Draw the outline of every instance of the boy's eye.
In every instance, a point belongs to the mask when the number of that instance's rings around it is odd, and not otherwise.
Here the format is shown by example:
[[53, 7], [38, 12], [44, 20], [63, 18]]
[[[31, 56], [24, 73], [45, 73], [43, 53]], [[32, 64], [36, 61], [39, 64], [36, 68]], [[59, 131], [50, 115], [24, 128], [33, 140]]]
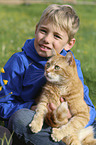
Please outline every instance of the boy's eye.
[[47, 69], [50, 67], [50, 63], [47, 63], [46, 65]]
[[62, 38], [58, 35], [54, 35], [54, 36], [56, 39], [60, 39]]
[[55, 70], [59, 70], [60, 68], [57, 64], [55, 67]]
[[43, 33], [46, 33], [46, 30], [42, 29], [39, 30]]

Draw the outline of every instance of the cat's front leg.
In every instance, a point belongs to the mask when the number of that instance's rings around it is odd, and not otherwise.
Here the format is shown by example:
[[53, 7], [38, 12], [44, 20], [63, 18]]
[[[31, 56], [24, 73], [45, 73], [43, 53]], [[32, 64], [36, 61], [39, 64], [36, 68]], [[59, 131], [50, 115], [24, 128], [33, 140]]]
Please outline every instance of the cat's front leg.
[[52, 134], [51, 135], [52, 139], [56, 142], [58, 142], [64, 138], [64, 135], [61, 129], [61, 127], [59, 128], [53, 128], [52, 130]]
[[37, 114], [35, 114], [33, 119], [31, 123], [29, 125], [30, 128], [33, 133], [39, 133], [37, 132], [41, 131], [43, 124], [44, 118], [47, 112], [47, 108], [45, 103], [41, 103], [37, 106], [36, 113]]
[[58, 128], [53, 128], [51, 136], [54, 141], [57, 142], [57, 141], [60, 142], [58, 141], [63, 140], [63, 142], [64, 142], [69, 145], [69, 144], [74, 145], [81, 145], [81, 143], [78, 138], [78, 135], [73, 132], [75, 131], [70, 132], [72, 131], [70, 130], [71, 131], [67, 130], [66, 126], [68, 125], [63, 125], [62, 127]]

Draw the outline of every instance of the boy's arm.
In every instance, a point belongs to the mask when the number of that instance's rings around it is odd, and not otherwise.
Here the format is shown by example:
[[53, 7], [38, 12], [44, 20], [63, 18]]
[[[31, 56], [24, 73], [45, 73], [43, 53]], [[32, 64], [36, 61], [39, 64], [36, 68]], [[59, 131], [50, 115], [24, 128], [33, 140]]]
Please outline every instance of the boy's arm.
[[14, 55], [9, 59], [4, 68], [4, 71], [6, 72], [1, 72], [0, 77], [0, 88], [1, 86], [0, 95], [0, 118], [8, 119], [13, 113], [19, 109], [24, 108], [31, 108], [31, 107], [34, 102], [34, 100], [26, 102], [20, 97], [22, 90], [22, 85], [24, 74], [25, 68], [24, 64], [22, 60], [22, 58], [21, 58], [16, 54]]
[[84, 99], [87, 104], [90, 108], [90, 119], [86, 127], [90, 125], [92, 125], [93, 121], [94, 122], [96, 115], [95, 108], [90, 98], [89, 97], [89, 89], [88, 88], [84, 83], [83, 75], [81, 69], [80, 61], [75, 59], [76, 62], [78, 75], [80, 79], [82, 82], [84, 89]]

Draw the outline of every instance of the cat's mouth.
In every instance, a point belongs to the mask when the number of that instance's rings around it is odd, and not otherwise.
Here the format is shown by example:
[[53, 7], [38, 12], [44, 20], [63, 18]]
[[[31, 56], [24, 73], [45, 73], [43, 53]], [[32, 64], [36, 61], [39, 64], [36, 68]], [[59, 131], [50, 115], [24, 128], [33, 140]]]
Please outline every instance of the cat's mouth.
[[55, 82], [53, 81], [55, 80], [50, 77], [46, 77], [47, 81], [52, 82], [50, 83]]
[[59, 77], [57, 76], [58, 77], [54, 76], [53, 77], [50, 73], [46, 73], [46, 71], [44, 74], [47, 80], [48, 81], [54, 83], [58, 83], [59, 81]]
[[46, 72], [45, 75], [46, 79], [52, 79], [51, 76], [49, 76]]
[[50, 80], [51, 82], [52, 78], [49, 74], [45, 72], [44, 75], [49, 82]]

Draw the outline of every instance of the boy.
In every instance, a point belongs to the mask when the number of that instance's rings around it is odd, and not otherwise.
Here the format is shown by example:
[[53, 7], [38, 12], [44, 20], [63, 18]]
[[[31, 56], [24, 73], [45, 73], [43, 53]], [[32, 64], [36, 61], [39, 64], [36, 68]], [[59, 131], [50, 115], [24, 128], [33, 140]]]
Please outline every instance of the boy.
[[[46, 80], [44, 76], [44, 67], [48, 58], [52, 56], [52, 50], [53, 48], [59, 53], [62, 55], [66, 55], [68, 51], [72, 48], [75, 43], [75, 39], [74, 36], [77, 31], [78, 31], [79, 27], [79, 19], [72, 7], [68, 5], [59, 5], [53, 4], [46, 8], [42, 15], [40, 20], [36, 27], [35, 34], [35, 38], [26, 41], [25, 44], [22, 49], [22, 52], [16, 53], [12, 56], [6, 64], [2, 73], [1, 74], [0, 78], [0, 82], [3, 87], [0, 93], [0, 98], [1, 96], [0, 103], [0, 117], [4, 119], [6, 122], [6, 119], [8, 123], [8, 127], [12, 133], [13, 130], [14, 132], [14, 138], [20, 138], [19, 142], [24, 140], [26, 144], [30, 144], [39, 145], [42, 143], [42, 145], [48, 144], [49, 145], [65, 145], [62, 141], [58, 143], [53, 142], [50, 137], [51, 131], [51, 127], [48, 127], [45, 123], [42, 130], [42, 131], [36, 134], [34, 134], [30, 131], [29, 124], [31, 121], [34, 114], [34, 111], [36, 107], [36, 103], [35, 100], [41, 90], [42, 86], [46, 83]], [[82, 71], [81, 73], [80, 63], [79, 61], [75, 59], [77, 67], [78, 73], [78, 75], [82, 82], [84, 87], [84, 98], [86, 102], [90, 108], [90, 120], [87, 126], [91, 125], [94, 121], [95, 117], [95, 109], [88, 95], [88, 90], [87, 86], [84, 85]], [[55, 108], [54, 104], [48, 104], [49, 108], [51, 111]], [[5, 80], [9, 81], [4, 85]], [[7, 96], [5, 97], [1, 97], [3, 96]], [[15, 142], [16, 144], [16, 139]]]

